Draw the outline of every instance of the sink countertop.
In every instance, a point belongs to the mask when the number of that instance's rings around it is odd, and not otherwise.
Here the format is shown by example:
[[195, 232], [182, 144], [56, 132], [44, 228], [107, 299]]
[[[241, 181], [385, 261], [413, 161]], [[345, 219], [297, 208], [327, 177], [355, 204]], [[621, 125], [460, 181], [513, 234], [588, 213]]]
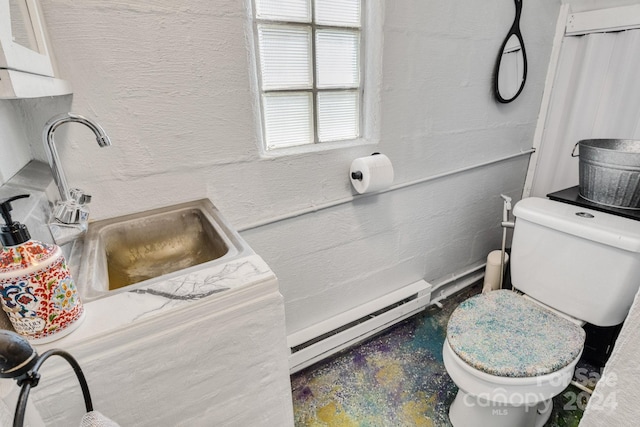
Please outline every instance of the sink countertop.
[[226, 263], [204, 268], [155, 282], [147, 286], [135, 287], [127, 291], [119, 292], [85, 303], [85, 314], [81, 325], [67, 336], [49, 343], [36, 346], [39, 352], [50, 348], [67, 347], [84, 340], [120, 330], [140, 321], [147, 320], [179, 308], [188, 309], [188, 306], [212, 297], [239, 289], [246, 285], [273, 279], [275, 275], [259, 255], [250, 255], [237, 259], [233, 259]]

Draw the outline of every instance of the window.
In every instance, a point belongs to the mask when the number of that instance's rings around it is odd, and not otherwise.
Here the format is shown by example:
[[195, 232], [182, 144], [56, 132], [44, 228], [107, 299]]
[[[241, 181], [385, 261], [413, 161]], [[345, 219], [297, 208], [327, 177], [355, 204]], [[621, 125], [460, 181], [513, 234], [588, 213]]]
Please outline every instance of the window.
[[364, 72], [362, 56], [363, 46], [363, 25], [362, 0], [254, 0], [254, 15], [257, 51], [256, 58], [264, 145], [267, 150], [318, 143], [355, 140], [362, 137]]

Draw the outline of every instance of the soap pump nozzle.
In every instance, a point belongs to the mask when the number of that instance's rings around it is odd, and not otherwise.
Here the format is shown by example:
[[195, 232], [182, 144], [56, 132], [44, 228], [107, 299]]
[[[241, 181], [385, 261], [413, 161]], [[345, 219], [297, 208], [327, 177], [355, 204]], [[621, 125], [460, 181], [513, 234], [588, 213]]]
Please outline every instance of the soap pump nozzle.
[[11, 202], [23, 198], [29, 197], [29, 194], [24, 194], [7, 198], [9, 199], [0, 200], [0, 213], [6, 224], [0, 228], [0, 241], [3, 246], [14, 246], [19, 245], [30, 240], [31, 237], [25, 225], [13, 221], [10, 212], [12, 209]]

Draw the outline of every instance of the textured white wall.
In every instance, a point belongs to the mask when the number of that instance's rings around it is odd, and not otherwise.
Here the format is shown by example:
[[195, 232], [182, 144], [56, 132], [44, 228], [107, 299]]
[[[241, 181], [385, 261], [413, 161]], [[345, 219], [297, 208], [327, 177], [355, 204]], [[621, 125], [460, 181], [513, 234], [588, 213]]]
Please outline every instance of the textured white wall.
[[[92, 218], [103, 218], [208, 196], [237, 228], [353, 195], [346, 173], [353, 158], [381, 150], [394, 161], [397, 183], [408, 182], [517, 153], [531, 148], [560, 0], [524, 3], [522, 26], [530, 67], [526, 89], [514, 103], [502, 106], [493, 100], [491, 87], [494, 59], [514, 16], [512, 0], [470, 1], [400, 0], [386, 1], [381, 94], [381, 143], [375, 147], [355, 147], [312, 154], [268, 159], [259, 156], [251, 78], [246, 2], [235, 0], [130, 2], [41, 0], [62, 78], [69, 80], [74, 88], [72, 111], [97, 119], [111, 135], [114, 146], [100, 150], [87, 129], [68, 124], [57, 139], [68, 181], [93, 195]], [[434, 280], [484, 260], [488, 252], [500, 245], [501, 192], [517, 198], [522, 189], [528, 158], [523, 157], [248, 231], [242, 234], [278, 275], [287, 306], [288, 330], [294, 331], [421, 278]], [[32, 126], [32, 150], [35, 158], [44, 159], [38, 126]], [[50, 114], [65, 110], [60, 106], [51, 104]]]

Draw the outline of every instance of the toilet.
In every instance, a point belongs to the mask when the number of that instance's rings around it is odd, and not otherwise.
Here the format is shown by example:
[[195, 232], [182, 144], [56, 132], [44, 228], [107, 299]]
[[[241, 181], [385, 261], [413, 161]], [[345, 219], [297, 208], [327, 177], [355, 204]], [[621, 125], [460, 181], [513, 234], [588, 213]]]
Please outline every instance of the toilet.
[[562, 392], [570, 383], [584, 345], [585, 333], [581, 326], [586, 322], [599, 326], [614, 326], [624, 321], [640, 284], [640, 221], [551, 200], [531, 197], [522, 200], [514, 206], [515, 225], [511, 253], [511, 280], [515, 290], [498, 290], [474, 296], [461, 303], [454, 311], [449, 320], [443, 354], [445, 368], [459, 390], [449, 410], [449, 417], [453, 427], [542, 427], [549, 417], [552, 409], [551, 399]]

